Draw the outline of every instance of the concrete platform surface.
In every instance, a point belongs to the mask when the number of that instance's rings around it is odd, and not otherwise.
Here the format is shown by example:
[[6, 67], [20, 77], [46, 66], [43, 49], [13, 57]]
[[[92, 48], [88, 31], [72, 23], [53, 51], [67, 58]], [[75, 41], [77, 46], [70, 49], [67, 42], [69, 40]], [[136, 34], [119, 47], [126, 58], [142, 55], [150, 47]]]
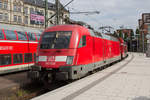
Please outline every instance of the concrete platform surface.
[[91, 75], [67, 85], [55, 90], [38, 97], [32, 99], [35, 100], [150, 100], [150, 58], [146, 58], [146, 56], [142, 54], [132, 53], [130, 53], [128, 58], [104, 70]]

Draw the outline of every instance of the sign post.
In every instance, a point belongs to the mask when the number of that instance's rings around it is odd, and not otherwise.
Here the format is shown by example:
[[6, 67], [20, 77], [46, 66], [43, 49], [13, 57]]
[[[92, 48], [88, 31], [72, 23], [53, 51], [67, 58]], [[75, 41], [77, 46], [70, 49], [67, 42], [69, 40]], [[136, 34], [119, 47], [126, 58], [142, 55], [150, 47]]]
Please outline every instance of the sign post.
[[150, 57], [150, 33], [146, 35], [147, 40], [148, 38], [147, 43], [147, 47], [146, 56], [149, 57]]

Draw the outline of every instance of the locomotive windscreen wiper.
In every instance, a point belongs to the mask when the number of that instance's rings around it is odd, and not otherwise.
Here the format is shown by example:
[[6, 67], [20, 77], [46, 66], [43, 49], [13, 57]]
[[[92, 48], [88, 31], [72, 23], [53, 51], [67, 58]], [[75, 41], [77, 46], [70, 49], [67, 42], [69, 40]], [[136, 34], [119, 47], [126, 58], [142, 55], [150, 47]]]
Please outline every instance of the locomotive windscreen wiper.
[[58, 37], [57, 33], [57, 31], [53, 40], [53, 44], [52, 42], [51, 48], [54, 48], [55, 47], [55, 43], [56, 43]]

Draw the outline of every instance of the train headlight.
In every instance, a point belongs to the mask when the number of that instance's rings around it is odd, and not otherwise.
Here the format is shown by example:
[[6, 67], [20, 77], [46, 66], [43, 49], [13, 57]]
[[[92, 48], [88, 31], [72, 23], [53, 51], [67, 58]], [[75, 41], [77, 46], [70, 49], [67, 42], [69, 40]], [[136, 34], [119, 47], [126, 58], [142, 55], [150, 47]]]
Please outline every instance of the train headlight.
[[73, 60], [74, 56], [67, 56], [67, 59], [66, 64], [70, 64], [69, 65], [73, 63]]

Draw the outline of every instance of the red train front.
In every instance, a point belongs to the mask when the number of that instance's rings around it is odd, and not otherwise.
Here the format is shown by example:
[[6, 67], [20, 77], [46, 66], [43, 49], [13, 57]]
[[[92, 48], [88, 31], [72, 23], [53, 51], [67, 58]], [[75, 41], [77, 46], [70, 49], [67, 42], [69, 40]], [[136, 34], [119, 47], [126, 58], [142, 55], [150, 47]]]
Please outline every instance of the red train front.
[[39, 79], [50, 80], [54, 79], [61, 80], [76, 79], [80, 78], [84, 76], [89, 72], [94, 70], [95, 69], [104, 65], [109, 64], [113, 62], [121, 59], [120, 42], [117, 38], [108, 35], [97, 33], [86, 28], [81, 26], [75, 25], [59, 25], [61, 26], [56, 26], [46, 29], [42, 34], [38, 50], [38, 55], [36, 65], [32, 66], [32, 70], [28, 73], [28, 76], [32, 79]]

